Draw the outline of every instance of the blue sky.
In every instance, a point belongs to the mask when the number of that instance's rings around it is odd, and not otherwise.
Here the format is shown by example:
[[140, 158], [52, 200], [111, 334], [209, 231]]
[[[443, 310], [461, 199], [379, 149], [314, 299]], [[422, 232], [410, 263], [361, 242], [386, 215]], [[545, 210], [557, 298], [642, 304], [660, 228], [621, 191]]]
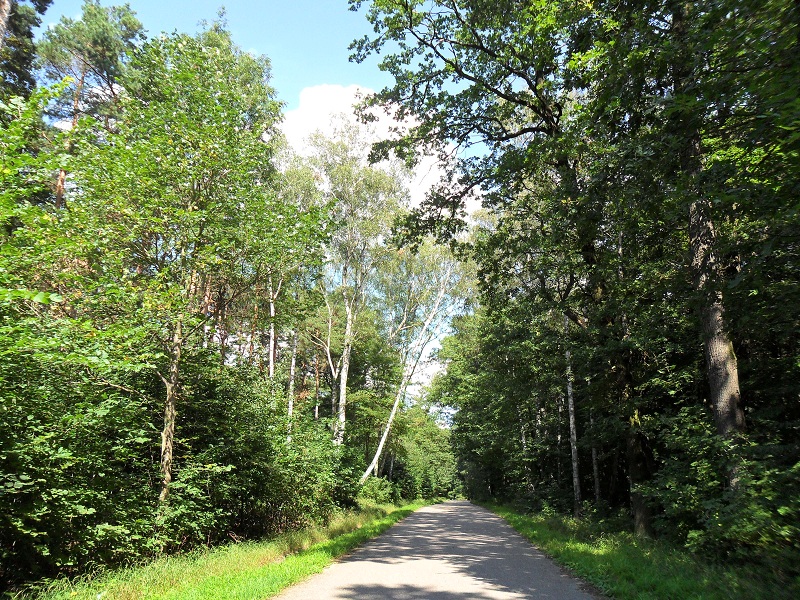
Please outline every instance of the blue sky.
[[[376, 60], [360, 65], [348, 62], [348, 45], [354, 39], [371, 32], [371, 27], [362, 13], [349, 12], [347, 0], [128, 0], [150, 36], [166, 31], [195, 33], [201, 20], [214, 20], [221, 5], [225, 6], [229, 27], [237, 44], [244, 49], [268, 56], [272, 62], [274, 87], [288, 110], [297, 109], [302, 89], [327, 84], [346, 86], [356, 85], [376, 90], [390, 84], [390, 78], [378, 70]], [[79, 17], [83, 0], [55, 0], [43, 18], [43, 25], [57, 22], [61, 16]], [[101, 0], [104, 6], [124, 4], [125, 0]]]

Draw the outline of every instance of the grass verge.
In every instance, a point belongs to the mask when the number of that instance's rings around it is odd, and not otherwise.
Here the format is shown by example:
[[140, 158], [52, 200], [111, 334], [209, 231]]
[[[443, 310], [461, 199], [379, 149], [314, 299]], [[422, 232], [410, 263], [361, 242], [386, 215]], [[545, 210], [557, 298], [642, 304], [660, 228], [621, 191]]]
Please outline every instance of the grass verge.
[[395, 523], [430, 502], [418, 501], [401, 507], [387, 506], [371, 506], [338, 515], [325, 527], [310, 528], [282, 535], [272, 540], [261, 542], [248, 542], [159, 559], [145, 566], [110, 571], [91, 579], [75, 582], [60, 580], [15, 596], [20, 600], [217, 600], [253, 600], [273, 596], [283, 589], [322, 570], [336, 558], [386, 530]]
[[729, 567], [701, 562], [694, 556], [683, 550], [658, 541], [640, 539], [627, 532], [603, 532], [597, 523], [549, 514], [525, 515], [503, 506], [488, 504], [484, 505], [506, 520], [511, 526], [543, 551], [609, 596], [621, 600], [692, 599], [715, 600], [755, 600], [767, 598], [778, 600], [800, 598], [800, 582], [779, 581], [772, 573], [766, 573], [738, 564]]

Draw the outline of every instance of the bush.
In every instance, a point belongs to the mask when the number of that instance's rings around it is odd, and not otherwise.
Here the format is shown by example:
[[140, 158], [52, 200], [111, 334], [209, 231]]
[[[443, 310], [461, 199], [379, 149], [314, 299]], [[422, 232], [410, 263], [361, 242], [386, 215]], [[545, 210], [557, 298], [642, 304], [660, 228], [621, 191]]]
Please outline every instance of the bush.
[[398, 486], [384, 478], [374, 477], [370, 477], [364, 484], [359, 493], [359, 499], [371, 501], [380, 504], [395, 504], [400, 502], [400, 492]]

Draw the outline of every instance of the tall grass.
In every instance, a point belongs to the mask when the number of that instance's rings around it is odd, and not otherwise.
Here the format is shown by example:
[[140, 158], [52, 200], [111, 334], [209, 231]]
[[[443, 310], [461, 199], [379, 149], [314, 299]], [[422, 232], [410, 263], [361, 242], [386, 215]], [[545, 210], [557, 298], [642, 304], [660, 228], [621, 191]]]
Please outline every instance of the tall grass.
[[161, 558], [147, 565], [111, 571], [76, 581], [56, 580], [18, 593], [11, 597], [21, 600], [140, 600], [160, 599], [179, 600], [197, 599], [220, 600], [235, 599], [250, 600], [272, 596], [286, 587], [320, 571], [334, 559], [382, 532], [426, 503], [421, 501], [399, 507], [384, 505], [362, 506], [360, 510], [337, 514], [325, 527], [315, 527], [285, 534], [269, 541], [238, 543], [212, 549], [200, 550], [182, 555]]
[[503, 506], [487, 505], [489, 509], [505, 519], [511, 526], [543, 551], [610, 596], [622, 600], [676, 600], [680, 599], [727, 600], [734, 598], [738, 600], [787, 600], [800, 598], [800, 581], [780, 580], [775, 574], [758, 570], [739, 563], [724, 565], [705, 562], [685, 550], [662, 542], [638, 538], [627, 532], [615, 530], [587, 519], [579, 520], [553, 514], [526, 515]]

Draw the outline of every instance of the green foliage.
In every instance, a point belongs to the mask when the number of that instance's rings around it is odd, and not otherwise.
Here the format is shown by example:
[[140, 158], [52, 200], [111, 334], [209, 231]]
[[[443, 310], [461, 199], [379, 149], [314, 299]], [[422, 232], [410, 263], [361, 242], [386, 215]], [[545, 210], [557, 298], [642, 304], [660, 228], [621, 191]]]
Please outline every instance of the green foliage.
[[234, 543], [213, 549], [202, 549], [180, 556], [163, 557], [145, 566], [133, 567], [102, 573], [85, 581], [71, 582], [61, 580], [34, 587], [18, 596], [22, 598], [95, 600], [98, 594], [110, 600], [138, 597], [192, 598], [199, 596], [206, 598], [248, 598], [278, 591], [324, 568], [331, 560], [382, 532], [424, 504], [418, 502], [402, 506], [367, 506], [351, 511], [337, 513], [323, 525], [282, 534], [266, 541]]
[[143, 38], [142, 25], [128, 5], [104, 7], [96, 0], [85, 0], [82, 7], [82, 14], [80, 20], [64, 17], [56, 24], [46, 30], [37, 46], [38, 63], [46, 79], [52, 82], [68, 81], [68, 85], [64, 87], [58, 103], [52, 112], [54, 116], [76, 122], [81, 114], [105, 120], [106, 127], [118, 106], [120, 90], [118, 84], [129, 55]]
[[52, 4], [52, 0], [10, 0], [10, 12], [8, 18], [8, 22], [3, 24], [3, 38], [0, 44], [0, 72], [3, 76], [0, 80], [0, 102], [4, 102], [14, 96], [28, 97], [35, 88], [35, 81], [32, 67], [34, 62], [35, 54], [35, 46], [33, 40], [33, 30], [41, 24], [40, 15], [44, 14], [48, 7]]
[[378, 504], [387, 504], [396, 503], [400, 497], [400, 492], [397, 486], [391, 482], [383, 478], [377, 477], [370, 477], [361, 488], [359, 492], [359, 499], [374, 502]]
[[[266, 380], [246, 346], [225, 344], [228, 337], [256, 331], [264, 323], [251, 323], [241, 307], [260, 302], [267, 266], [290, 254], [306, 258], [311, 269], [318, 262], [325, 230], [320, 206], [302, 205], [277, 189], [272, 143], [264, 142], [279, 118], [279, 106], [268, 83], [268, 62], [239, 51], [222, 28], [215, 26], [195, 37], [177, 35], [153, 40], [140, 49], [124, 75], [113, 69], [125, 89], [112, 131], [100, 120], [83, 120], [69, 138], [54, 131], [43, 144], [42, 109], [64, 86], [3, 105], [11, 117], [2, 128], [2, 250], [0, 268], [0, 400], [4, 417], [0, 430], [0, 492], [6, 509], [0, 522], [0, 580], [4, 586], [42, 576], [66, 575], [224, 541], [272, 535], [327, 520], [338, 506], [353, 502], [352, 476], [321, 424], [296, 418], [288, 439], [285, 380]], [[175, 365], [180, 391], [169, 501], [158, 501], [164, 379]], [[69, 169], [68, 210], [61, 210], [40, 199], [59, 167]], [[187, 333], [178, 351], [171, 342], [177, 321]]]
[[765, 597], [792, 598], [798, 593], [797, 581], [783, 580], [771, 572], [736, 566], [710, 564], [668, 543], [640, 539], [618, 530], [619, 524], [610, 519], [596, 520], [589, 518], [581, 521], [567, 518], [551, 513], [525, 514], [506, 507], [491, 505], [491, 509], [505, 519], [518, 531], [545, 552], [611, 597], [625, 599], [717, 598], [721, 600], [732, 597], [757, 599]]
[[456, 461], [451, 447], [450, 430], [441, 426], [428, 411], [419, 406], [414, 406], [404, 415], [406, 430], [401, 440], [402, 446], [405, 454], [403, 462], [405, 476], [401, 493], [405, 497], [435, 498], [440, 497], [456, 497], [459, 492], [459, 484], [456, 471]]
[[[775, 466], [777, 457], [764, 455], [776, 450], [751, 442], [747, 448], [735, 447], [732, 442], [714, 437], [699, 411], [684, 408], [663, 432], [665, 449], [670, 453], [660, 458], [663, 464], [647, 491], [653, 503], [664, 508], [658, 523], [665, 537], [686, 542], [687, 547], [699, 553], [730, 556], [743, 560], [756, 560], [776, 572], [796, 575], [798, 571], [793, 563], [798, 551], [797, 518], [798, 506], [797, 464]], [[735, 465], [740, 483], [739, 489], [730, 489], [721, 475]]]
[[[788, 578], [796, 575], [797, 547], [791, 540], [797, 488], [792, 482], [800, 453], [797, 397], [800, 288], [797, 275], [798, 103], [798, 4], [788, 0], [643, 3], [595, 2], [416, 2], [351, 0], [354, 11], [364, 5], [374, 32], [351, 44], [356, 62], [377, 54], [394, 83], [365, 102], [365, 108], [381, 106], [412, 127], [373, 147], [375, 159], [395, 155], [411, 164], [430, 149], [452, 157], [446, 179], [402, 224], [399, 238], [414, 243], [431, 233], [459, 248], [477, 263], [479, 284], [475, 312], [459, 320], [438, 354], [448, 367], [431, 388], [433, 401], [454, 407], [452, 442], [468, 496], [506, 498], [567, 510], [573, 502], [573, 474], [585, 499], [592, 489], [596, 511], [631, 509], [637, 533], [669, 536], [708, 558], [766, 565]], [[722, 395], [744, 411], [746, 424], [728, 428], [719, 391], [736, 376], [743, 396], [726, 388]], [[464, 237], [466, 202], [477, 187], [485, 210], [469, 238]], [[576, 463], [572, 463], [566, 387], [570, 377], [576, 406]], [[727, 377], [720, 377], [718, 354], [726, 353]], [[711, 327], [712, 306], [721, 325]], [[712, 351], [712, 337], [724, 350]]]

